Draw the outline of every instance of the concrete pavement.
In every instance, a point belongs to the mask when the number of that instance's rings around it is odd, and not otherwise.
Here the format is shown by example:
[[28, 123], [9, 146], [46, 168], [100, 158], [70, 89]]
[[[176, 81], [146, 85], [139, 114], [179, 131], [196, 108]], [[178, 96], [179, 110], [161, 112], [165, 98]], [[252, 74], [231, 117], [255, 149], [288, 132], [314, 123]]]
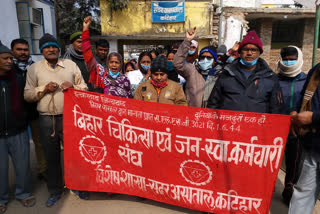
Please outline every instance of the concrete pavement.
[[[39, 181], [36, 177], [36, 166], [34, 150], [34, 146], [31, 142], [31, 165], [33, 173], [34, 195], [36, 196], [37, 202], [34, 207], [28, 208], [23, 207], [18, 201], [14, 200], [13, 192], [14, 190], [14, 171], [11, 164], [10, 169], [10, 195], [11, 199], [8, 205], [8, 209], [6, 214], [103, 214], [172, 214], [180, 214], [184, 213], [193, 214], [202, 214], [202, 212], [191, 210], [146, 199], [146, 200], [133, 196], [116, 194], [109, 196], [105, 193], [101, 193], [91, 192], [87, 201], [81, 200], [70, 194], [69, 190], [67, 190], [61, 199], [53, 207], [49, 208], [45, 207], [45, 202], [48, 196], [48, 194], [45, 182]], [[269, 214], [284, 214], [288, 212], [288, 208], [282, 201], [281, 194], [283, 187], [285, 173], [280, 168]], [[313, 214], [320, 214], [320, 203], [318, 201]]]

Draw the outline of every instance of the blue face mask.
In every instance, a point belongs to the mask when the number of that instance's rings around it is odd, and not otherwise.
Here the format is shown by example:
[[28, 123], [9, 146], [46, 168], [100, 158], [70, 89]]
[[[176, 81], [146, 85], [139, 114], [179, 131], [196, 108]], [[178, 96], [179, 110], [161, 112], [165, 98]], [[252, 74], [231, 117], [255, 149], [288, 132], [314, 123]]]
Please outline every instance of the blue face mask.
[[202, 59], [204, 60], [199, 61], [199, 64], [202, 70], [204, 70], [204, 71], [212, 68], [213, 59], [209, 60], [206, 58]]
[[226, 63], [230, 63], [229, 64], [233, 62], [235, 59], [234, 57], [230, 56], [226, 61]]
[[150, 65], [147, 65], [141, 64], [141, 66], [145, 71], [149, 71], [148, 70], [150, 67]]
[[297, 60], [283, 60], [282, 63], [287, 66], [291, 66], [296, 64], [297, 62]]
[[174, 70], [172, 61], [168, 61], [168, 70], [170, 71]]
[[255, 65], [256, 65], [258, 59], [256, 59], [250, 62], [248, 62], [246, 61], [242, 59], [241, 58], [240, 63], [246, 67], [251, 67]]
[[188, 52], [188, 55], [193, 55], [195, 52], [195, 50], [191, 51], [190, 49]]
[[120, 72], [114, 73], [109, 69], [109, 75], [114, 79], [115, 79], [119, 76]]

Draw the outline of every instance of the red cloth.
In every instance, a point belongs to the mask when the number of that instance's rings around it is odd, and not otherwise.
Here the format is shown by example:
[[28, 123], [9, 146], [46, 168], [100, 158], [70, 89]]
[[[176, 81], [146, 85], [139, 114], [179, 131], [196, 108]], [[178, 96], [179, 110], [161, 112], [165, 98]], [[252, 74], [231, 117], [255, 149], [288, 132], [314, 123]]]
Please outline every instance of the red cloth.
[[160, 83], [157, 83], [151, 79], [151, 82], [154, 87], [155, 85], [155, 87], [159, 96], [160, 93], [162, 88], [163, 88], [168, 84], [168, 80], [165, 81]]
[[[205, 212], [224, 214], [247, 214], [268, 213], [289, 130], [290, 126], [290, 116], [282, 115], [218, 110], [190, 107], [129, 99], [83, 91], [71, 89], [65, 92], [64, 115], [63, 113], [65, 183], [68, 188], [84, 191], [92, 191], [109, 192], [133, 195]], [[172, 91], [166, 90], [164, 96], [170, 99]]]
[[255, 31], [249, 31], [245, 37], [243, 39], [239, 45], [238, 52], [240, 53], [242, 47], [248, 44], [253, 44], [257, 46], [260, 50], [260, 54], [264, 53], [263, 52], [263, 45], [259, 37]]
[[104, 79], [99, 78], [99, 71], [97, 67], [97, 63], [98, 64], [92, 53], [90, 41], [90, 34], [89, 30], [87, 30], [82, 32], [82, 46], [83, 56], [87, 65], [87, 67], [90, 73], [90, 76], [89, 83], [92, 83], [95, 87], [104, 88], [105, 88], [105, 86], [102, 80]]

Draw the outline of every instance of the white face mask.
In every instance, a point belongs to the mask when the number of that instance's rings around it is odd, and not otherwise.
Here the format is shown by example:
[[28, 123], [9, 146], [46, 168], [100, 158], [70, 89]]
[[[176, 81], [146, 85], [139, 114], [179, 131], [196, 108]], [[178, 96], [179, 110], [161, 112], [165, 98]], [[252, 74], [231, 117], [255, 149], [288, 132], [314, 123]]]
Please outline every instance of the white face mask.
[[199, 60], [199, 64], [202, 70], [207, 70], [212, 68], [213, 60], [214, 59], [207, 60], [209, 59], [206, 58], [202, 59], [200, 62]]

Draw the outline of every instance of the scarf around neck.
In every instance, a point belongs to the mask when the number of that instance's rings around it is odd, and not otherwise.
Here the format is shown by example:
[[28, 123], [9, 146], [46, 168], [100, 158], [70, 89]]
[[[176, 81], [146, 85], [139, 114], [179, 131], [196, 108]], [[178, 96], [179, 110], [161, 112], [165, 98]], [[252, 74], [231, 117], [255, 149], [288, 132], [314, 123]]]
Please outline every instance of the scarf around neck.
[[283, 61], [281, 56], [279, 56], [276, 66], [276, 70], [280, 72], [278, 73], [286, 77], [295, 77], [300, 73], [302, 72], [303, 60], [303, 54], [301, 50], [298, 47], [294, 46], [287, 46], [289, 47], [293, 47], [297, 50], [298, 54], [297, 64], [291, 66], [287, 66], [283, 64]]
[[69, 49], [65, 54], [63, 58], [65, 59], [69, 59], [72, 60], [71, 56], [75, 57], [75, 58], [80, 60], [84, 60], [83, 54], [79, 54], [77, 53], [71, 43], [69, 46]]
[[24, 71], [33, 63], [32, 57], [30, 55], [28, 59], [28, 60], [24, 62], [20, 61], [14, 57], [13, 58], [14, 64], [18, 66], [19, 68], [20, 69]]
[[161, 89], [165, 87], [168, 83], [168, 80], [165, 81], [160, 83], [157, 83], [151, 79], [152, 86], [153, 85], [156, 89], [159, 96]]

